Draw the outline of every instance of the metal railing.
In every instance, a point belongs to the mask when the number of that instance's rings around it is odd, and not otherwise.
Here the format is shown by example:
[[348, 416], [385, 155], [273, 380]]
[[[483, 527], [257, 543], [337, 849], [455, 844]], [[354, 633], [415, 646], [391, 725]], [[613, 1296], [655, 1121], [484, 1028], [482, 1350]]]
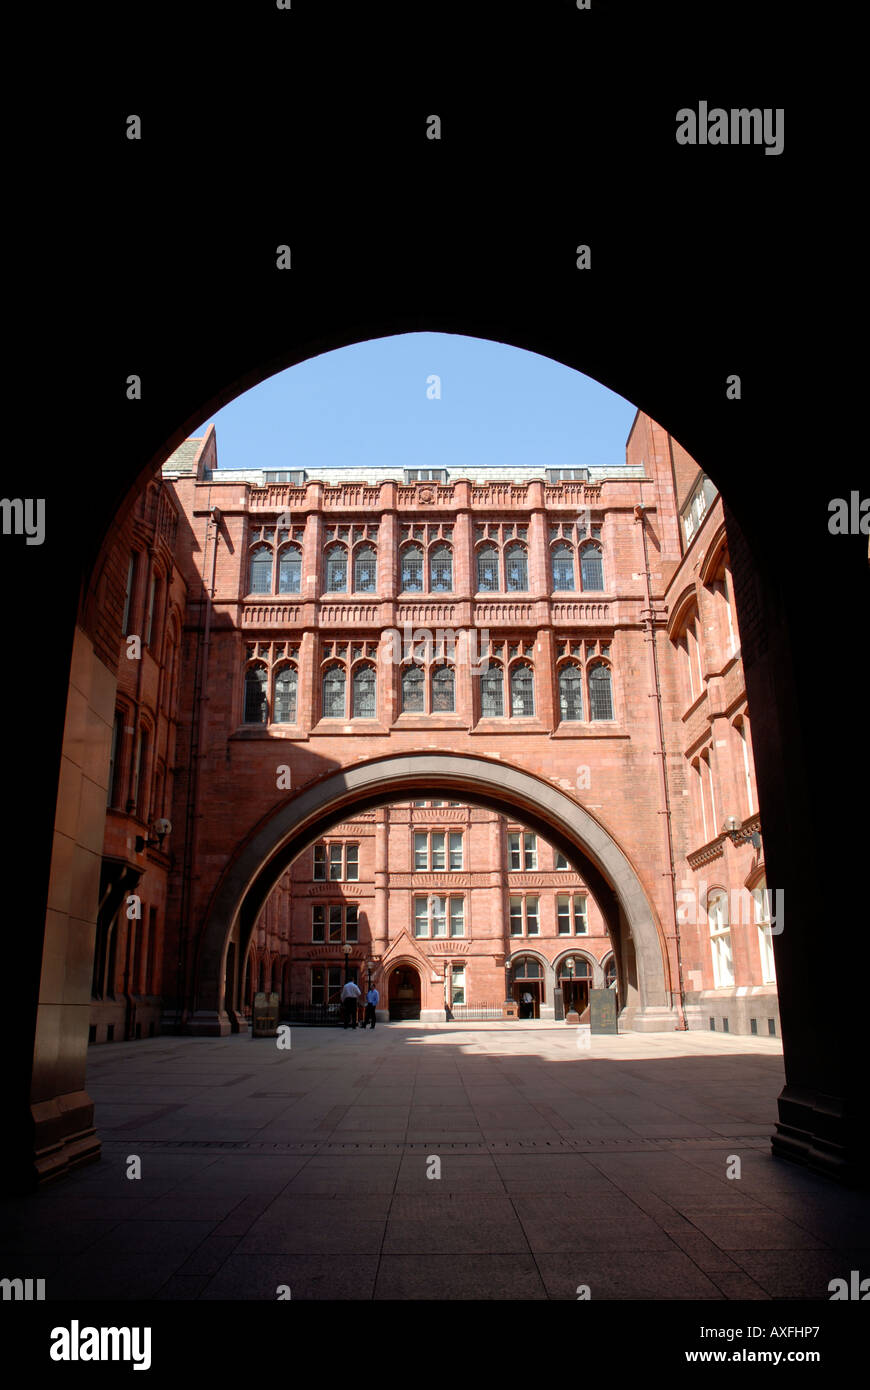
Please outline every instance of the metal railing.
[[502, 1001], [495, 1003], [484, 1002], [473, 1004], [455, 1004], [447, 1009], [447, 1021], [466, 1022], [476, 1022], [501, 1020], [503, 1016]]
[[312, 1003], [306, 1000], [291, 1000], [280, 1007], [280, 1021], [310, 1026], [335, 1026], [343, 1024], [342, 1008], [340, 1002]]

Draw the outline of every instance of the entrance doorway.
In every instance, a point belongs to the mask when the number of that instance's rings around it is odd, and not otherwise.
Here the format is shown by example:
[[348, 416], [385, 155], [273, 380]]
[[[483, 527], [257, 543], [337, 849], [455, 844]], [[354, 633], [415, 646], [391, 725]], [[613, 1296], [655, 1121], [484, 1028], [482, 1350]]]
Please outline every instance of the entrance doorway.
[[580, 957], [570, 957], [560, 963], [557, 972], [558, 983], [562, 990], [565, 1014], [573, 1010], [582, 1015], [589, 1003], [589, 990], [592, 976], [591, 967], [585, 959]]
[[420, 1016], [421, 1000], [421, 982], [418, 970], [412, 966], [400, 965], [392, 973], [389, 980], [388, 994], [389, 1016], [390, 1021], [418, 1020]]
[[544, 1002], [543, 969], [539, 961], [533, 957], [519, 957], [514, 959], [511, 969], [512, 982], [510, 995], [518, 1002], [520, 1018], [540, 1018], [540, 1007]]

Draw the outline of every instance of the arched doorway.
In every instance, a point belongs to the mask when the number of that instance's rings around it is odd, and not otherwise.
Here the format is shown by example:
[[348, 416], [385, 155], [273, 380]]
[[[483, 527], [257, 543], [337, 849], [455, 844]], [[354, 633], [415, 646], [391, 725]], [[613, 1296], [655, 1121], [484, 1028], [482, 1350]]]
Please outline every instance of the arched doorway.
[[422, 992], [421, 980], [418, 968], [411, 963], [401, 962], [391, 971], [388, 981], [388, 996], [389, 1018], [391, 1022], [398, 1021], [419, 1020], [420, 1016]]
[[524, 954], [512, 957], [510, 969], [511, 974], [510, 995], [518, 1004], [520, 1018], [541, 1018], [541, 1007], [546, 1004], [545, 971], [542, 962], [534, 956]]
[[557, 983], [562, 990], [565, 1015], [572, 1010], [581, 1015], [589, 1004], [589, 991], [592, 986], [593, 973], [591, 963], [580, 954], [573, 954], [560, 961], [556, 969]]

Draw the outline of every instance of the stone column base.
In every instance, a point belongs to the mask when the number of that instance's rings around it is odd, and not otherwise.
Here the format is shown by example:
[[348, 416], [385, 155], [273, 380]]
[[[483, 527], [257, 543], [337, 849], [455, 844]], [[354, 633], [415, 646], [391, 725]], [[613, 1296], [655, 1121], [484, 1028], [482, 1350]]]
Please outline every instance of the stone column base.
[[86, 1091], [81, 1091], [58, 1096], [30, 1107], [34, 1131], [33, 1138], [32, 1185], [45, 1183], [87, 1163], [99, 1161], [102, 1148], [93, 1124], [94, 1104]]
[[443, 1007], [442, 1009], [421, 1009], [420, 1018], [420, 1023], [443, 1023], [447, 1022], [446, 1011]]
[[672, 1032], [676, 1030], [679, 1021], [677, 1011], [671, 1007], [659, 1006], [647, 1006], [636, 1010], [627, 1025], [627, 1030], [643, 1033], [650, 1032]]
[[840, 1098], [786, 1084], [778, 1098], [779, 1121], [775, 1125], [776, 1132], [771, 1139], [771, 1148], [774, 1155], [823, 1174], [842, 1184], [857, 1187], [870, 1187], [870, 1142], [865, 1118], [848, 1112], [847, 1104]]
[[226, 1013], [212, 1010], [199, 1010], [188, 1016], [183, 1030], [186, 1035], [213, 1036], [225, 1036], [230, 1034], [232, 1030], [230, 1021]]

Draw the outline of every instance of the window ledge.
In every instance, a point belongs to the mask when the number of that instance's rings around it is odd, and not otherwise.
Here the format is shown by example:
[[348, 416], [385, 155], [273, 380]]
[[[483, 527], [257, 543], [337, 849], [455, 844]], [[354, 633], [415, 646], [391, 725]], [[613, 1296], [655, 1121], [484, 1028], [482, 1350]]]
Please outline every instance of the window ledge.
[[228, 739], [233, 740], [271, 739], [288, 741], [295, 740], [308, 740], [309, 732], [299, 725], [272, 725], [239, 725], [233, 732], [228, 735]]
[[467, 722], [460, 716], [437, 714], [428, 715], [412, 714], [404, 714], [397, 717], [392, 727], [394, 731], [399, 729], [420, 730], [457, 729], [468, 730]]
[[367, 592], [345, 591], [325, 591], [316, 598], [319, 603], [329, 603], [337, 601], [366, 602], [373, 603], [390, 601], [380, 595], [375, 591]]
[[607, 737], [612, 738], [630, 738], [630, 733], [615, 721], [602, 721], [585, 722], [579, 721], [573, 721], [573, 727], [565, 727], [570, 721], [564, 721], [552, 733], [553, 739], [582, 739]]
[[377, 735], [388, 735], [392, 730], [378, 720], [368, 719], [322, 719], [310, 730], [311, 736], [336, 736], [343, 735], [352, 736], [356, 734]]
[[515, 735], [522, 733], [550, 733], [549, 728], [535, 717], [509, 716], [482, 719], [468, 731], [471, 735], [480, 734], [492, 734]]

